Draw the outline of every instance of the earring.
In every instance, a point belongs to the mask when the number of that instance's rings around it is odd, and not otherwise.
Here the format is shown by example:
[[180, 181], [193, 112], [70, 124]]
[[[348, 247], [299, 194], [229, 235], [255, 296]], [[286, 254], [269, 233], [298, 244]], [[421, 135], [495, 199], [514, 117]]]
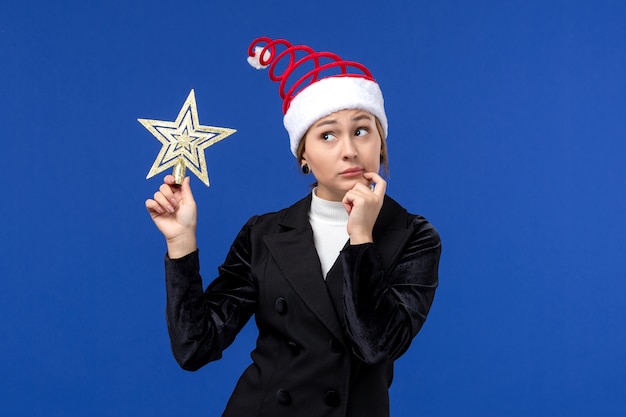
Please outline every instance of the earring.
[[304, 175], [308, 175], [310, 173], [310, 169], [308, 165], [306, 163], [301, 166], [301, 170]]

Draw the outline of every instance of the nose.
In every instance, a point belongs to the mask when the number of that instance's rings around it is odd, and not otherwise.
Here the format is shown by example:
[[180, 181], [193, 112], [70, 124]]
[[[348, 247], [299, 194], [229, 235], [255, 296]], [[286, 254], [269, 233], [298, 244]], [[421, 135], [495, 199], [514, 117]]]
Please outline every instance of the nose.
[[344, 160], [348, 160], [353, 159], [357, 157], [357, 151], [355, 146], [351, 138], [345, 138], [344, 136], [343, 140], [342, 153], [342, 157]]

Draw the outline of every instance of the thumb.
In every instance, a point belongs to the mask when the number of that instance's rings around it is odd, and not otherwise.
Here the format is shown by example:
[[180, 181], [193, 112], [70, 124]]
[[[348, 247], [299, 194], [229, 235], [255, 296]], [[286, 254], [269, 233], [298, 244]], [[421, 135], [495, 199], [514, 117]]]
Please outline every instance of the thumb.
[[190, 184], [190, 177], [188, 176], [186, 177], [185, 177], [182, 184], [181, 185], [181, 191], [182, 197], [184, 201], [194, 202], [194, 199]]

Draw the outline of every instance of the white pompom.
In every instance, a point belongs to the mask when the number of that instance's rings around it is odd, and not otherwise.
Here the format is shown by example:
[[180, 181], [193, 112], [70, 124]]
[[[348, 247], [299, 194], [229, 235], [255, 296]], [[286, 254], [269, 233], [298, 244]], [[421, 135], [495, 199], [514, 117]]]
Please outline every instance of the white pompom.
[[[268, 65], [261, 65], [260, 62], [260, 55], [263, 48], [258, 46], [256, 48], [255, 46], [255, 51], [254, 56], [249, 56], [247, 59], [249, 64], [253, 67], [257, 69], [263, 69], [267, 68]], [[268, 50], [267, 49], [264, 55], [264, 60], [267, 62], [270, 58], [272, 53]]]

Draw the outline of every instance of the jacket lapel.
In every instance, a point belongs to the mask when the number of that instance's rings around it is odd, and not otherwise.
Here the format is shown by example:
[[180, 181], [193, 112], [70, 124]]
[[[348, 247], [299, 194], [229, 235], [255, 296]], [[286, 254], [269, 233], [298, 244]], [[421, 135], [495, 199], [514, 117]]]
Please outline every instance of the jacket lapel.
[[[335, 310], [336, 315], [342, 325], [344, 321], [343, 289], [344, 280], [343, 273], [343, 268], [341, 260], [341, 256], [339, 256], [329, 271], [326, 277], [326, 286]], [[344, 248], [349, 245], [349, 240], [344, 247]]]
[[344, 339], [344, 332], [337, 316], [326, 285], [323, 279], [318, 255], [314, 246], [313, 236], [308, 217], [311, 197], [310, 195], [286, 210], [283, 218], [279, 222], [283, 230], [276, 234], [266, 236], [264, 240], [272, 256], [282, 272], [294, 290], [306, 305], [329, 330], [333, 335], [341, 340]]
[[[329, 272], [325, 283], [322, 277], [320, 262], [314, 245], [313, 236], [308, 217], [311, 200], [310, 194], [286, 210], [284, 216], [279, 222], [283, 230], [273, 235], [268, 235], [264, 239], [268, 249], [286, 278], [294, 290], [307, 306], [317, 317], [337, 338], [345, 343], [345, 332], [343, 328], [343, 268], [339, 258]], [[395, 265], [412, 232], [411, 220], [406, 210], [387, 195], [373, 231], [373, 237], [387, 275]]]

